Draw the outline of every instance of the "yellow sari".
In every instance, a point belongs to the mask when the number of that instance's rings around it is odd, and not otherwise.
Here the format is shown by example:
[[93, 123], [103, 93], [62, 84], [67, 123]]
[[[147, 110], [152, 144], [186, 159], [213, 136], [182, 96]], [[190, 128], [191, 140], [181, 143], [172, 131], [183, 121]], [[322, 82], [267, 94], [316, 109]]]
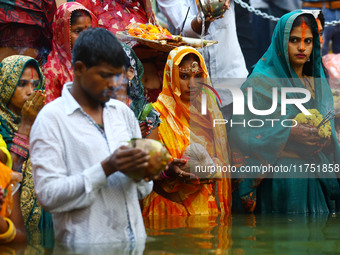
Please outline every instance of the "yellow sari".
[[[184, 151], [190, 143], [198, 143], [204, 146], [211, 157], [218, 158], [221, 164], [229, 166], [229, 149], [226, 132], [224, 125], [212, 126], [212, 119], [223, 119], [220, 111], [215, 102], [208, 98], [207, 105], [207, 115], [201, 115], [200, 110], [188, 102], [183, 102], [180, 97], [181, 95], [179, 79], [179, 65], [184, 57], [188, 54], [192, 53], [198, 56], [200, 60], [200, 66], [204, 72], [204, 78], [209, 81], [208, 72], [204, 60], [198, 51], [190, 47], [180, 47], [170, 51], [167, 61], [164, 72], [163, 90], [159, 96], [157, 102], [153, 104], [154, 108], [160, 113], [162, 122], [158, 129], [159, 140], [164, 144], [173, 158], [181, 158]], [[166, 179], [156, 182], [167, 193], [171, 195], [175, 195], [181, 199], [181, 203], [174, 202], [164, 197], [153, 191], [143, 200], [143, 216], [174, 215], [205, 215], [230, 214], [231, 200], [231, 187], [230, 180], [225, 173], [223, 178], [208, 184], [195, 180], [188, 183], [175, 179]]]
[[8, 217], [10, 215], [12, 208], [13, 201], [11, 191], [11, 186], [7, 186], [12, 180], [12, 170], [10, 169], [12, 166], [12, 159], [10, 154], [8, 150], [7, 151], [7, 146], [4, 140], [3, 139], [2, 135], [0, 135], [0, 148], [7, 157], [7, 160], [6, 165], [1, 162], [0, 163], [0, 188], [3, 189], [7, 188], [7, 195], [6, 195], [4, 203], [0, 212], [0, 216], [4, 217]]

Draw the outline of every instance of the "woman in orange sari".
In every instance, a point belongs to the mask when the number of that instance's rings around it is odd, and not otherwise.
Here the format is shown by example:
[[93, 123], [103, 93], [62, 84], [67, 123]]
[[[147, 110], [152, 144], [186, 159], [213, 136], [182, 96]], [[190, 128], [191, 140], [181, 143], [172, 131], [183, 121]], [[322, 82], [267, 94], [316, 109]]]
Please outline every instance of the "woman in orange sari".
[[[215, 102], [207, 96], [207, 115], [201, 115], [201, 99], [200, 95], [203, 85], [199, 85], [196, 78], [204, 79], [205, 83], [209, 83], [208, 72], [205, 65], [204, 60], [198, 51], [190, 47], [180, 47], [172, 50], [169, 54], [164, 72], [163, 90], [159, 96], [157, 102], [152, 105], [160, 113], [162, 122], [156, 131], [158, 134], [152, 133], [150, 138], [157, 139], [163, 143], [171, 155], [173, 160], [168, 169], [161, 174], [161, 179], [154, 182], [154, 190], [143, 201], [143, 216], [172, 215], [207, 215], [230, 214], [231, 198], [231, 191], [230, 180], [224, 172], [219, 180], [213, 178], [204, 180], [196, 178], [193, 174], [182, 170], [186, 160], [181, 159], [188, 145], [195, 143], [202, 145], [216, 164], [229, 166], [229, 151], [226, 131], [224, 125], [213, 127], [213, 120], [223, 118]], [[191, 163], [190, 158], [187, 164]]]

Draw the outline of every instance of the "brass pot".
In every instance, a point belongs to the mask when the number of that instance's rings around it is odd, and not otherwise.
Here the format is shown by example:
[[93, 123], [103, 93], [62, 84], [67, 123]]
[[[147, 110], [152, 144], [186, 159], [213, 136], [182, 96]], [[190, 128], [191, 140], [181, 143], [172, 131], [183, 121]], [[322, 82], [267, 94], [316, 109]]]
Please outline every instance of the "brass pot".
[[225, 13], [226, 9], [226, 8], [225, 4], [226, 0], [224, 0], [220, 2], [220, 0], [196, 0], [196, 2], [198, 9], [202, 11], [204, 14], [204, 16], [211, 16], [215, 18], [219, 18], [220, 17]]

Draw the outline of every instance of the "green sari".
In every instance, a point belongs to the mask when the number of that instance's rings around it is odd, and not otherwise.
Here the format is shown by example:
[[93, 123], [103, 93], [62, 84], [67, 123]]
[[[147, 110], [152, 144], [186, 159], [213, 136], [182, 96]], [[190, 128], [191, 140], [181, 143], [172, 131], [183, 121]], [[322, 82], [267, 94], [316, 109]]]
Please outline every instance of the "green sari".
[[[339, 145], [336, 140], [334, 121], [331, 121], [333, 147], [330, 151], [325, 149], [313, 156], [307, 151], [314, 151], [318, 148], [313, 148], [288, 140], [291, 128], [282, 126], [281, 121], [294, 118], [301, 111], [294, 105], [286, 105], [286, 115], [281, 116], [281, 89], [285, 87], [290, 88], [306, 88], [289, 64], [288, 49], [289, 36], [293, 22], [303, 12], [299, 10], [287, 14], [281, 17], [274, 31], [271, 44], [267, 51], [256, 65], [253, 72], [241, 88], [244, 93], [246, 102], [244, 115], [235, 115], [232, 119], [234, 123], [256, 119], [264, 121], [264, 126], [255, 128], [245, 124], [245, 127], [238, 125], [232, 128], [230, 136], [233, 160], [238, 167], [245, 166], [293, 166], [297, 167], [298, 171], [306, 172], [306, 164], [327, 165], [333, 163], [339, 163], [340, 155]], [[259, 175], [258, 178], [249, 178], [245, 174], [244, 178], [237, 179], [234, 183], [233, 203], [234, 211], [240, 212], [249, 211], [293, 213], [328, 213], [334, 210], [334, 201], [339, 195], [339, 184], [335, 173], [320, 173], [316, 172], [310, 172], [301, 178], [293, 178], [297, 173]], [[307, 74], [314, 77], [315, 97], [302, 105], [307, 109], [317, 108], [324, 117], [333, 107], [333, 99], [331, 91], [327, 83], [321, 63], [320, 44], [317, 28], [313, 29], [313, 50], [309, 61], [304, 65], [310, 65], [313, 74]], [[276, 110], [270, 115], [263, 116], [255, 115], [248, 110], [248, 96], [246, 92], [249, 87], [253, 89], [253, 104], [255, 109], [266, 110], [271, 108], [273, 99], [272, 88], [278, 88], [278, 101]], [[293, 99], [304, 98], [303, 93], [288, 93], [286, 98]], [[277, 119], [274, 125], [265, 119]], [[285, 122], [286, 126], [292, 123]], [[284, 153], [288, 151], [292, 153]]]
[[152, 103], [148, 103], [144, 95], [144, 88], [141, 80], [145, 71], [141, 62], [133, 50], [129, 46], [124, 43], [121, 43], [129, 61], [129, 65], [133, 68], [134, 72], [134, 77], [128, 87], [127, 92], [128, 96], [132, 101], [129, 106], [134, 113], [139, 122], [144, 122], [147, 120], [151, 120], [151, 123], [148, 124], [154, 128], [158, 127], [161, 122], [160, 118], [160, 114], [152, 107]]
[[[8, 150], [11, 147], [14, 134], [18, 129], [21, 118], [14, 113], [7, 107], [15, 91], [21, 76], [25, 68], [28, 63], [32, 64], [38, 71], [40, 82], [38, 89], [44, 89], [44, 77], [36, 60], [30, 57], [15, 55], [5, 58], [0, 64], [0, 91], [1, 95], [0, 102], [0, 133], [7, 144]], [[38, 201], [35, 193], [32, 172], [32, 168], [29, 157], [23, 164], [22, 170], [23, 174], [23, 178], [20, 189], [20, 204], [25, 226], [28, 232], [32, 234], [32, 238], [37, 242], [40, 242], [40, 235], [44, 236], [43, 232], [53, 229], [52, 219], [51, 215], [42, 209]]]

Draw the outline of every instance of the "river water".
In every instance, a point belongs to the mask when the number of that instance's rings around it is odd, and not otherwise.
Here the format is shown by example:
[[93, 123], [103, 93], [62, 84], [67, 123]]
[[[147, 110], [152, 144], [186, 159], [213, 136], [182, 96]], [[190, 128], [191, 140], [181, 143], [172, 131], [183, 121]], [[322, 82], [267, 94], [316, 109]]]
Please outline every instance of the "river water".
[[206, 216], [194, 216], [184, 217], [180, 216], [145, 218], [145, 224], [148, 236], [146, 243], [134, 245], [126, 244], [111, 244], [95, 246], [91, 245], [84, 245], [77, 247], [63, 247], [57, 244], [53, 247], [45, 248], [39, 245], [15, 246], [0, 246], [0, 254], [147, 254], [151, 255], [162, 254], [230, 254], [234, 255], [263, 254], [310, 254], [321, 255], [340, 254], [340, 216], [323, 214], [319, 215], [291, 215], [269, 214], [253, 215], [241, 214], [226, 217]]

